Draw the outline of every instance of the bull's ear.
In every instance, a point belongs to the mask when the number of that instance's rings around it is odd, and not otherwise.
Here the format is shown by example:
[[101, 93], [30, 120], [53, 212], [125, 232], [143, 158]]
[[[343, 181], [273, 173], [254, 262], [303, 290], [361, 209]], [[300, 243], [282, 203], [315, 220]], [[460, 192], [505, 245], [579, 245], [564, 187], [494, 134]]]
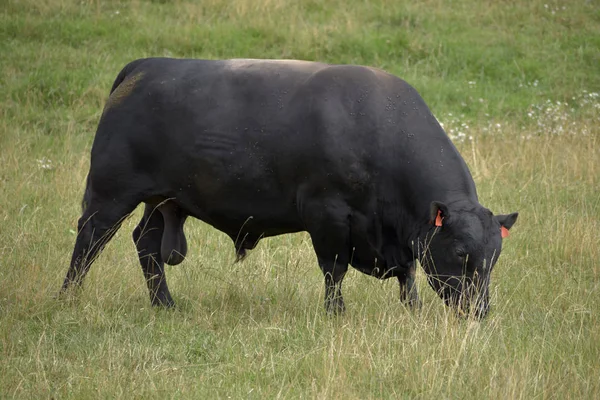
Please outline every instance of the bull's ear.
[[514, 213], [506, 215], [497, 215], [496, 218], [500, 224], [501, 226], [501, 230], [502, 238], [504, 238], [508, 236], [508, 232], [511, 227], [513, 226], [516, 221], [518, 216], [517, 212]]
[[516, 212], [511, 214], [505, 215], [497, 215], [496, 218], [500, 224], [500, 225], [504, 227], [508, 230], [513, 226], [516, 221], [518, 217], [518, 212]]
[[443, 220], [449, 216], [448, 207], [444, 203], [436, 201], [432, 201], [430, 208], [430, 223], [436, 226], [441, 227], [443, 223]]

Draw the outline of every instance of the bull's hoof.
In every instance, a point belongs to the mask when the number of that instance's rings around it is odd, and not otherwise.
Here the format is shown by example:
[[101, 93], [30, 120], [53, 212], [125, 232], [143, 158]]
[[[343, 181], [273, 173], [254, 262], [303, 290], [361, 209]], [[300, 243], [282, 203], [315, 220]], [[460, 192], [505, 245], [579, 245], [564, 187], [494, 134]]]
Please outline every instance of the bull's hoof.
[[78, 295], [79, 290], [75, 288], [71, 288], [67, 289], [62, 289], [52, 298], [55, 300], [59, 302], [67, 304], [71, 304], [75, 302], [80, 298]]
[[416, 311], [422, 308], [422, 302], [421, 300], [417, 298], [418, 299], [411, 299], [402, 303], [406, 305], [406, 306], [412, 310]]
[[325, 308], [327, 315], [331, 316], [335, 316], [344, 314], [346, 309], [343, 299], [339, 298], [328, 301], [326, 301], [325, 306]]
[[163, 308], [168, 309], [173, 308], [175, 307], [175, 303], [171, 297], [169, 296], [160, 296], [160, 295], [151, 298], [151, 302], [153, 307]]
[[64, 301], [71, 302], [77, 299], [82, 290], [82, 286], [81, 282], [71, 281], [65, 281], [65, 282], [59, 291], [53, 298], [59, 301]]

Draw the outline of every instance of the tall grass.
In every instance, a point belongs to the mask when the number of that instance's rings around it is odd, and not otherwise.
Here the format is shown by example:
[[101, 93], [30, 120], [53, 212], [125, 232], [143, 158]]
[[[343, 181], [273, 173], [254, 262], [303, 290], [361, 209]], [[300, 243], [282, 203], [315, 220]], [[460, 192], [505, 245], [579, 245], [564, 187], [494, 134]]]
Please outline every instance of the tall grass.
[[[230, 398], [600, 398], [600, 194], [600, 98], [600, 15], [594, 2], [498, 2], [452, 1], [399, 2], [250, 0], [189, 2], [45, 1], [7, 1], [0, 3], [0, 326], [0, 398], [155, 398]], [[166, 271], [178, 307], [170, 312], [151, 308], [131, 236], [142, 210], [128, 219], [93, 267], [80, 294], [68, 302], [55, 300], [70, 259], [94, 130], [115, 75], [126, 62], [142, 56], [294, 58], [379, 66], [404, 78], [417, 87], [462, 152], [473, 173], [482, 203], [498, 213], [521, 212], [491, 279], [492, 314], [481, 323], [455, 319], [418, 274], [423, 309], [415, 314], [399, 304], [397, 281], [377, 281], [351, 269], [343, 285], [348, 310], [342, 317], [328, 318], [322, 310], [323, 279], [306, 233], [263, 240], [244, 262], [235, 264], [231, 239], [196, 220], [185, 224], [190, 247], [187, 261]]]

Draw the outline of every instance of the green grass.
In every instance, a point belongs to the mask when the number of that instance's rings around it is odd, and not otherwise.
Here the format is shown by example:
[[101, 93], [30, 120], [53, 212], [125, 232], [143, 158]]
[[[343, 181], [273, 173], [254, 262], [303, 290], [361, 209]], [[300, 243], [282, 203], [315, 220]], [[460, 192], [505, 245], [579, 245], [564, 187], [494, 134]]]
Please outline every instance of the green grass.
[[[561, 2], [523, 1], [502, 2], [452, 1], [399, 2], [258, 0], [185, 2], [153, 1], [0, 1], [0, 398], [159, 398], [391, 398], [600, 398], [600, 97], [600, 9], [594, 1]], [[234, 264], [233, 246], [226, 236], [196, 220], [185, 224], [190, 247], [187, 261], [166, 271], [178, 308], [172, 311], [151, 309], [131, 236], [141, 210], [128, 220], [93, 267], [79, 296], [69, 301], [55, 300], [71, 255], [94, 131], [113, 79], [126, 62], [144, 56], [293, 58], [379, 66], [406, 79], [419, 90], [459, 147], [474, 175], [482, 203], [498, 213], [521, 212], [492, 278], [492, 314], [482, 323], [454, 319], [419, 275], [419, 290], [425, 306], [418, 314], [401, 307], [396, 282], [381, 282], [352, 270], [343, 283], [348, 312], [339, 318], [327, 318], [322, 309], [323, 279], [305, 233], [264, 240], [243, 263]]]

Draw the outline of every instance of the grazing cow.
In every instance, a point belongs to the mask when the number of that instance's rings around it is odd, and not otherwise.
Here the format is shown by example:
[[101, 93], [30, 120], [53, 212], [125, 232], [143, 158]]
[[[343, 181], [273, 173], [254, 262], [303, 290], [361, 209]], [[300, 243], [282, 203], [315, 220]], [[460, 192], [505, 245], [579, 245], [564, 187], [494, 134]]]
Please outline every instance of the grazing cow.
[[518, 213], [495, 216], [478, 202], [475, 185], [465, 162], [415, 89], [401, 79], [375, 68], [288, 60], [200, 60], [153, 58], [133, 61], [120, 72], [114, 83], [95, 135], [75, 248], [62, 290], [80, 284], [91, 264], [125, 219], [142, 201], [146, 210], [133, 235], [153, 305], [173, 306], [174, 302], [167, 286], [164, 264], [176, 265], [184, 260], [188, 248], [183, 228], [188, 215], [202, 220], [231, 237], [239, 260], [264, 237], [303, 231], [309, 232], [325, 281], [325, 308], [332, 313], [345, 309], [340, 287], [349, 264], [364, 273], [383, 279], [397, 277], [402, 300], [413, 305], [419, 302], [414, 284], [415, 259], [419, 259], [434, 290], [449, 304], [463, 311], [470, 308], [478, 318], [488, 312], [488, 289], [490, 273], [499, 256], [503, 238], [516, 220]]

